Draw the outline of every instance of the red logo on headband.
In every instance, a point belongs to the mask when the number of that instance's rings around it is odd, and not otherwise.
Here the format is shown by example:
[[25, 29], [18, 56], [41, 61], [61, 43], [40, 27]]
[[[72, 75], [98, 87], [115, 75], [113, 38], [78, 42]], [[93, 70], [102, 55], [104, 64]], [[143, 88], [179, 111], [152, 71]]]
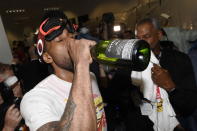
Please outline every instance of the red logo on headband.
[[49, 20], [47, 18], [45, 21], [44, 20], [40, 26], [39, 30], [42, 35], [45, 36], [49, 34], [55, 30], [59, 29], [61, 26], [59, 25], [60, 26], [56, 26], [52, 28], [46, 32], [42, 29], [44, 24]]
[[39, 28], [38, 38], [37, 45], [37, 50], [39, 55], [41, 56], [43, 52], [45, 36], [56, 30], [57, 30], [62, 26], [59, 25], [54, 27], [50, 29], [46, 32], [43, 30], [43, 27], [45, 23], [50, 19], [48, 17], [46, 20], [42, 22]]

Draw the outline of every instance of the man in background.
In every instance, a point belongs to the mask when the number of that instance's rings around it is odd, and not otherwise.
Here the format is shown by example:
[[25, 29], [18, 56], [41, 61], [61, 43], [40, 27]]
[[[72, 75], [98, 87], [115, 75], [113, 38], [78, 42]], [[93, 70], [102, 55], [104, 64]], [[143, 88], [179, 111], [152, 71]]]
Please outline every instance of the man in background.
[[196, 98], [197, 100], [197, 92], [196, 83], [193, 70], [192, 64], [189, 58], [186, 54], [180, 52], [172, 48], [165, 48], [165, 43], [159, 42], [162, 37], [162, 33], [160, 29], [161, 29], [159, 25], [155, 19], [147, 18], [137, 23], [136, 30], [137, 39], [138, 38], [144, 40], [148, 42], [152, 51], [156, 57], [159, 62], [160, 66], [153, 64], [153, 68], [151, 70], [152, 76], [151, 74], [152, 80], [157, 86], [158, 86], [164, 89], [168, 92], [169, 98], [170, 101], [177, 115], [178, 120], [180, 121], [181, 125], [188, 129], [188, 127], [183, 125], [186, 123], [187, 117], [191, 116], [197, 107]]

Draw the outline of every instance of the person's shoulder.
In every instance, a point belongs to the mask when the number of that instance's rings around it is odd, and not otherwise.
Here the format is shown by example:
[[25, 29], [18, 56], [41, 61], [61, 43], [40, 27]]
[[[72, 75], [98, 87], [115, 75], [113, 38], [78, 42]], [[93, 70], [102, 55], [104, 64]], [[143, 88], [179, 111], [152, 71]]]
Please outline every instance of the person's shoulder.
[[172, 41], [166, 40], [164, 41], [160, 41], [161, 48], [165, 50], [167, 49], [168, 50], [178, 50], [178, 47], [176, 46], [175, 45]]
[[160, 41], [161, 49], [162, 47], [163, 52], [169, 52], [171, 54], [180, 57], [178, 56], [183, 57], [187, 57], [188, 59], [188, 55], [183, 52], [179, 51], [178, 47], [176, 47], [174, 43], [171, 41]]
[[47, 95], [51, 95], [50, 92], [47, 87], [48, 87], [49, 83], [50, 82], [51, 82], [55, 79], [53, 75], [51, 75], [49, 76], [36, 85], [33, 89], [28, 92], [23, 96], [22, 103], [30, 100], [31, 101], [40, 100], [38, 99], [43, 97], [44, 99]]
[[53, 102], [54, 102], [53, 100], [55, 96], [46, 89], [38, 88], [34, 88], [25, 94], [21, 102], [20, 106], [20, 110], [21, 114], [25, 120], [26, 123], [28, 127], [32, 130], [36, 130], [43, 125], [51, 121], [56, 121], [59, 119], [55, 114], [54, 116], [53, 108], [50, 107], [54, 107]]
[[52, 74], [48, 76], [36, 85], [34, 88], [45, 88], [52, 83], [54, 83], [57, 79], [57, 77], [53, 74]]
[[185, 53], [178, 50], [173, 50], [174, 54], [173, 52], [173, 55], [180, 58], [181, 59], [190, 59], [188, 54]]
[[35, 88], [31, 90], [24, 95], [21, 102], [21, 107], [26, 106], [37, 104], [43, 102], [41, 101], [46, 101], [44, 100], [49, 98], [49, 100], [51, 96], [50, 91], [49, 93], [46, 89], [42, 88]]
[[34, 113], [40, 110], [44, 110], [42, 109], [45, 108], [51, 105], [54, 100], [53, 98], [58, 96], [55, 95], [55, 94], [46, 88], [42, 88], [37, 85], [37, 86], [28, 92], [24, 95], [20, 104], [20, 109], [23, 116], [30, 116], [32, 112], [33, 113]]
[[45, 99], [43, 95], [41, 95], [41, 92], [36, 88], [35, 88], [31, 90], [24, 95], [20, 104], [20, 109], [23, 116], [24, 114], [24, 116], [30, 112], [31, 112], [31, 109], [33, 109], [38, 105], [40, 104], [38, 103], [42, 103], [43, 99]]

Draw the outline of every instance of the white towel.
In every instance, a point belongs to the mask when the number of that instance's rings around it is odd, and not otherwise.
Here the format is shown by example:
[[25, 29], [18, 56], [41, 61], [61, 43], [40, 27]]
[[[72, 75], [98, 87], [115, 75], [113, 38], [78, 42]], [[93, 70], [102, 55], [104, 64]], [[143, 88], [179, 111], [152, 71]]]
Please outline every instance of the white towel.
[[[144, 103], [140, 106], [142, 114], [143, 115], [148, 115], [150, 119], [154, 124], [154, 130], [157, 131], [173, 131], [174, 129], [179, 123], [176, 118], [176, 115], [169, 101], [167, 92], [164, 89], [160, 88], [160, 91], [161, 97], [163, 100], [163, 111], [161, 112], [157, 112], [157, 108], [156, 103], [151, 106], [152, 105], [148, 103]], [[152, 62], [159, 65], [159, 61], [158, 60], [152, 52], [151, 51], [151, 56], [150, 61], [151, 61], [148, 66], [144, 71], [140, 72], [132, 71], [131, 75], [132, 81], [133, 84], [140, 87], [141, 92], [143, 93], [144, 97], [154, 103], [154, 102], [158, 101], [156, 99], [156, 91], [157, 85], [154, 84], [151, 77], [151, 69], [153, 66]]]

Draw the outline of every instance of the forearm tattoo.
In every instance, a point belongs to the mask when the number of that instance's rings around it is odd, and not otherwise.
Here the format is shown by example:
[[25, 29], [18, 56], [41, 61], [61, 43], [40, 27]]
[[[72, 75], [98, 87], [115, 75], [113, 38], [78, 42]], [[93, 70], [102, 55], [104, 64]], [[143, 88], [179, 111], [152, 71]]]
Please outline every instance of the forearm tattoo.
[[61, 119], [61, 121], [62, 131], [69, 131], [69, 129], [71, 125], [73, 119], [74, 113], [76, 107], [76, 103], [75, 105], [72, 95], [73, 94], [71, 94], [68, 100], [64, 113]]

